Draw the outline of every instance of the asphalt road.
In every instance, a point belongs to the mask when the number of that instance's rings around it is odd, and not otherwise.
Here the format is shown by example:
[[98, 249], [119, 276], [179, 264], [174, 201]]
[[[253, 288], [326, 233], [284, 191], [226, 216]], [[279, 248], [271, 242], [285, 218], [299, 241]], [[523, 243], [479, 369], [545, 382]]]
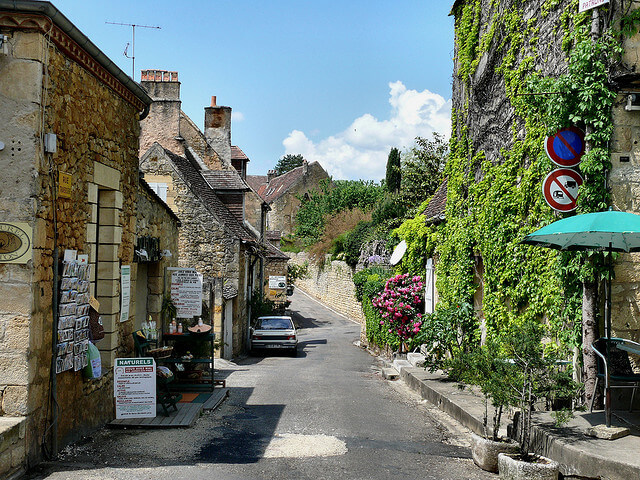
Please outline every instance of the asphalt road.
[[300, 292], [296, 292], [291, 306], [299, 332], [299, 353], [296, 358], [275, 354], [244, 358], [235, 363], [219, 362], [218, 376], [226, 376], [231, 395], [218, 409], [201, 417], [193, 428], [158, 431], [103, 429], [90, 438], [66, 448], [56, 462], [47, 463], [30, 474], [29, 479], [225, 479], [314, 479], [487, 479], [496, 477], [478, 469], [471, 460], [465, 432], [405, 388], [401, 382], [388, 382], [380, 375], [381, 365], [377, 359], [354, 344], [359, 338], [359, 326], [325, 308]]

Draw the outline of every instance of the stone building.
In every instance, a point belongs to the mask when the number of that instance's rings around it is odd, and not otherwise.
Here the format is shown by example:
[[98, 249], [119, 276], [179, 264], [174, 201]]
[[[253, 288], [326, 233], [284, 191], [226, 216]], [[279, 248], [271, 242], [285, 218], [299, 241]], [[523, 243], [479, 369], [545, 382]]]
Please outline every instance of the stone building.
[[252, 209], [248, 216], [247, 198], [260, 200], [244, 181], [249, 160], [239, 148], [231, 145], [231, 108], [217, 105], [213, 96], [211, 106], [205, 108], [204, 134], [181, 109], [178, 73], [159, 70], [147, 70], [142, 72], [142, 84], [154, 100], [149, 115], [142, 123], [140, 166], [148, 183], [157, 190], [180, 219], [179, 242], [179, 265], [194, 268], [204, 276], [205, 283], [214, 291], [212, 308], [214, 332], [223, 342], [222, 357], [229, 358], [244, 351], [248, 337], [249, 302], [255, 290], [261, 291], [265, 276], [265, 266], [278, 267], [285, 275], [288, 257], [264, 239], [265, 216], [269, 206], [260, 201], [257, 215]]
[[[0, 162], [3, 178], [0, 194], [0, 468], [0, 478], [33, 465], [62, 445], [78, 439], [113, 418], [113, 380], [111, 369], [115, 358], [132, 355], [131, 333], [142, 320], [136, 318], [135, 294], [131, 300], [128, 315], [121, 310], [121, 266], [131, 266], [131, 292], [140, 292], [145, 314], [157, 315], [157, 298], [162, 292], [157, 280], [164, 267], [172, 264], [171, 258], [150, 257], [139, 264], [134, 254], [144, 237], [160, 249], [176, 253], [177, 220], [144, 184], [140, 185], [138, 168], [139, 120], [147, 114], [152, 99], [50, 3], [0, 0]], [[98, 379], [84, 379], [81, 368], [86, 362], [86, 323], [73, 305], [92, 296], [98, 299], [106, 336], [97, 342], [101, 354], [103, 376]], [[77, 269], [88, 273], [65, 291], [65, 284], [73, 283], [72, 269], [61, 260], [76, 253], [85, 266]], [[141, 269], [146, 269], [145, 286], [135, 284]]]
[[[275, 171], [269, 171], [267, 176], [257, 175], [247, 175], [247, 181], [251, 187], [271, 209], [267, 215], [267, 230], [280, 232], [282, 236], [292, 235], [295, 230], [295, 218], [300, 205], [299, 196], [303, 196], [313, 190], [319, 190], [320, 181], [329, 181], [330, 177], [317, 161], [309, 164], [305, 159], [302, 166], [293, 169], [279, 176], [275, 176]], [[249, 206], [255, 211], [259, 208], [256, 202]]]

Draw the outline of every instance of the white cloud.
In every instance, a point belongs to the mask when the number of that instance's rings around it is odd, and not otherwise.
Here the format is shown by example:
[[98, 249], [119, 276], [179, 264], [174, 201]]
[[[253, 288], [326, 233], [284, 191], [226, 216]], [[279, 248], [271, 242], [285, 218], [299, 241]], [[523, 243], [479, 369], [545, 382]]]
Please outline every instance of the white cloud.
[[389, 150], [393, 147], [403, 150], [413, 145], [416, 136], [430, 137], [432, 132], [437, 132], [449, 137], [450, 125], [451, 101], [427, 90], [420, 91], [408, 90], [401, 81], [389, 83], [390, 93], [389, 102], [391, 106], [390, 119], [380, 120], [367, 113], [354, 120], [350, 126], [342, 132], [316, 142], [312, 141], [301, 131], [294, 129], [283, 142], [287, 154], [302, 154], [309, 162], [318, 161], [334, 179], [363, 179], [380, 180], [384, 177]]
[[232, 121], [239, 122], [243, 121], [245, 118], [243, 113], [238, 111], [232, 111]]

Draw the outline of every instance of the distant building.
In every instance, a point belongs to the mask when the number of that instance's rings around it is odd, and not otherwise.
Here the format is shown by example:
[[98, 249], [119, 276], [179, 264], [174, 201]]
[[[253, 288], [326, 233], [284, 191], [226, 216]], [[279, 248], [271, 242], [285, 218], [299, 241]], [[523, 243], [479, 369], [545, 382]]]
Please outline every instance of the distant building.
[[[302, 166], [293, 169], [280, 176], [275, 176], [275, 170], [269, 171], [267, 176], [247, 175], [247, 181], [250, 186], [271, 209], [267, 214], [267, 231], [275, 230], [280, 231], [282, 236], [287, 236], [293, 234], [295, 230], [295, 220], [300, 204], [298, 197], [303, 196], [313, 190], [319, 190], [320, 181], [330, 181], [330, 177], [318, 162], [309, 163], [305, 160]], [[256, 204], [251, 206], [254, 211], [258, 208]]]
[[[244, 180], [249, 160], [240, 148], [231, 145], [231, 108], [217, 105], [213, 96], [211, 106], [205, 108], [204, 134], [181, 109], [180, 86], [177, 72], [158, 70], [145, 70], [142, 74], [142, 85], [153, 99], [149, 115], [142, 123], [140, 166], [146, 181], [161, 194], [181, 221], [179, 233], [179, 266], [194, 268], [203, 275], [213, 300], [210, 310], [215, 333], [224, 343], [222, 354], [227, 359], [244, 351], [248, 337], [249, 303], [255, 290], [261, 291], [265, 278], [265, 264], [276, 264], [286, 275], [286, 263], [289, 258], [264, 239], [265, 216], [269, 207], [250, 188]], [[259, 207], [257, 211], [246, 207], [248, 200]]]

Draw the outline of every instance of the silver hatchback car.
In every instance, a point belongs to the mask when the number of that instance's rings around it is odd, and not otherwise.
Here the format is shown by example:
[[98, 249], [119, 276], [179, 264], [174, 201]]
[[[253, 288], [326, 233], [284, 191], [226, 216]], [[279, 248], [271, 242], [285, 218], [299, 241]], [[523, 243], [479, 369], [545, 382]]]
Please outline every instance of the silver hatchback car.
[[293, 356], [297, 356], [297, 333], [293, 322], [290, 316], [266, 316], [258, 318], [255, 325], [251, 329], [251, 350], [264, 349], [270, 349], [287, 350]]

